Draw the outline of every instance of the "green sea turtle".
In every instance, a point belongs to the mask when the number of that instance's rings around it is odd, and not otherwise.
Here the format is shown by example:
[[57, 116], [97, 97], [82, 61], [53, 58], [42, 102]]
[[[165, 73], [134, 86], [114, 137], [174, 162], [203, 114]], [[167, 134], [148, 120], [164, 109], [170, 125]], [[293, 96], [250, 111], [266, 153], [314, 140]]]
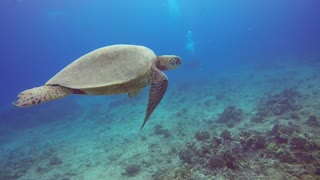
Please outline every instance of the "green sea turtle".
[[62, 98], [71, 94], [96, 95], [105, 95], [126, 93], [131, 97], [135, 96], [145, 87], [150, 84], [149, 98], [144, 121], [140, 129], [142, 129], [154, 110], [160, 102], [166, 91], [168, 84], [168, 77], [161, 71], [166, 70], [173, 70], [183, 63], [180, 57], [173, 55], [156, 56], [152, 50], [144, 46], [119, 44], [121, 45], [113, 45], [100, 48], [86, 54], [71, 63], [50, 79], [42, 86], [26, 90], [18, 94], [18, 100], [12, 104], [19, 107], [26, 107], [57, 99]]

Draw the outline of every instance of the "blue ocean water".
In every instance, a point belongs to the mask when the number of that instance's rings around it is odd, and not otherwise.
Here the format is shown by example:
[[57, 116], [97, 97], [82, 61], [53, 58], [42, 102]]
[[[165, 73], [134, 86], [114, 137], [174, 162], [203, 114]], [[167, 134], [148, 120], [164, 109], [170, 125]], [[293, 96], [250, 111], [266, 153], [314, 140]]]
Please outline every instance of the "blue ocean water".
[[[0, 179], [158, 179], [168, 177], [178, 179], [230, 178], [232, 174], [235, 179], [240, 178], [252, 179], [254, 177], [279, 179], [286, 177], [290, 179], [315, 178], [320, 176], [319, 158], [320, 154], [319, 130], [314, 127], [319, 127], [320, 61], [320, 3], [315, 0], [270, 0], [266, 1], [248, 0], [152, 0], [59, 0], [55, 1], [37, 0], [1, 0], [0, 5], [0, 47], [1, 54], [0, 77], [1, 82], [0, 115]], [[177, 70], [165, 72], [169, 79], [169, 85], [166, 95], [151, 117], [144, 130], [139, 133], [147, 102], [148, 88], [131, 100], [126, 95], [108, 96], [72, 96], [59, 100], [28, 108], [19, 108], [12, 105], [18, 93], [26, 89], [42, 85], [50, 78], [75, 59], [97, 48], [115, 44], [135, 44], [150, 47], [157, 55], [174, 54], [183, 58], [183, 64]], [[255, 165], [249, 157], [236, 157], [228, 158], [224, 153], [220, 158], [217, 148], [221, 147], [235, 154], [239, 144], [245, 149], [241, 138], [250, 137], [243, 135], [244, 131], [250, 131], [251, 139], [263, 138], [266, 143], [259, 148], [260, 161]], [[269, 131], [274, 132], [277, 127], [291, 129], [292, 133], [288, 134], [279, 130], [278, 135], [270, 135]], [[303, 173], [293, 168], [289, 169], [285, 164], [289, 164], [296, 167], [312, 165], [303, 169], [307, 173]], [[208, 153], [198, 157], [194, 155], [206, 146]], [[215, 137], [221, 138], [219, 145], [213, 145], [211, 139]], [[222, 132], [238, 138], [227, 140]], [[288, 139], [285, 143], [278, 139], [280, 137]], [[214, 164], [218, 161], [225, 161], [225, 164]], [[257, 131], [265, 132], [265, 134], [253, 134]], [[262, 169], [262, 160], [266, 165]], [[260, 146], [255, 144], [250, 149]], [[238, 118], [240, 122], [232, 122]], [[208, 134], [210, 140], [205, 139]]]

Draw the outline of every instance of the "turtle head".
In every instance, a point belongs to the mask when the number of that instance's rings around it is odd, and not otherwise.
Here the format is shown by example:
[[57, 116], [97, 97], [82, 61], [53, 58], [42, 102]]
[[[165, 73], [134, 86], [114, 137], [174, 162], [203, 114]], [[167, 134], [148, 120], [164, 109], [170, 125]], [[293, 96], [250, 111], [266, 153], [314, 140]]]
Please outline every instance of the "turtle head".
[[157, 57], [156, 66], [159, 70], [163, 71], [164, 70], [171, 70], [175, 69], [181, 65], [182, 63], [182, 61], [180, 57], [173, 55], [162, 55]]

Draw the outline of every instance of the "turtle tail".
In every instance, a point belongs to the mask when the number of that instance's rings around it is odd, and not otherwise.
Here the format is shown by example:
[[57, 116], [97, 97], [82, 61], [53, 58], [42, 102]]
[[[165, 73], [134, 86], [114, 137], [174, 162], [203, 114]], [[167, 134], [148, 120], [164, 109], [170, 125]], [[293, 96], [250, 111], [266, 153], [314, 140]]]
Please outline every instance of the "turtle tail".
[[28, 89], [18, 94], [18, 100], [14, 102], [13, 101], [13, 105], [20, 107], [27, 107], [39, 104], [44, 102], [61, 98], [71, 94], [73, 91], [70, 89], [64, 87], [58, 86], [39, 86], [41, 87], [37, 87], [30, 89]]

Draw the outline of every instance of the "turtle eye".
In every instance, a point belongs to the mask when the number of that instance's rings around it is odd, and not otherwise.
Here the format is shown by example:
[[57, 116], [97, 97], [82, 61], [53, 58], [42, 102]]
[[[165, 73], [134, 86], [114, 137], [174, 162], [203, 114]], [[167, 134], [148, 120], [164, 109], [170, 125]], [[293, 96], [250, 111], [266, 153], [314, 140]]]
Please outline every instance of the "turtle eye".
[[173, 57], [171, 63], [172, 65], [177, 66], [183, 63], [182, 62], [182, 61], [180, 57]]
[[182, 61], [180, 57], [175, 57], [175, 61], [177, 65], [183, 64], [182, 63]]

